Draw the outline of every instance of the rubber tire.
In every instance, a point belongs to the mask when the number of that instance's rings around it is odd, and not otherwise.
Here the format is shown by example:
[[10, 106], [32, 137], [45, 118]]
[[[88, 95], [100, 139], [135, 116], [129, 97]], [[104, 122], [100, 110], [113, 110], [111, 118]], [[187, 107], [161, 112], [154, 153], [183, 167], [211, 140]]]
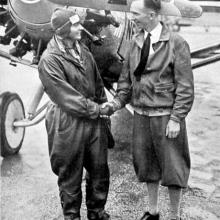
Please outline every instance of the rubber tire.
[[[22, 115], [23, 119], [25, 116], [25, 112], [22, 100], [21, 99], [18, 94], [15, 93], [5, 92], [0, 95], [0, 138], [1, 152], [1, 156], [4, 157], [12, 155], [18, 153], [22, 145], [25, 134], [25, 128], [22, 128], [23, 129], [23, 133], [21, 138], [18, 143], [17, 146], [13, 147], [10, 146], [10, 144], [7, 139], [6, 134], [6, 130], [5, 123], [7, 111], [10, 103], [15, 100], [19, 102], [21, 107]], [[22, 129], [21, 128], [17, 128], [20, 129]]]

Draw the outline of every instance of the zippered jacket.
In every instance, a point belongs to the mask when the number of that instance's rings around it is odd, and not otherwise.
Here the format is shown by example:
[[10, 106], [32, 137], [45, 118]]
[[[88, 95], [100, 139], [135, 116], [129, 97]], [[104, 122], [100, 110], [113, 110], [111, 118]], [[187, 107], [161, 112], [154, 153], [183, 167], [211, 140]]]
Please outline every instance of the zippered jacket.
[[39, 72], [39, 76], [41, 80], [45, 90], [51, 100], [56, 104], [63, 110], [77, 117], [84, 117], [92, 119], [97, 118], [99, 114], [99, 104], [106, 102], [107, 100], [104, 89], [104, 86], [97, 67], [93, 57], [87, 48], [87, 47], [82, 44], [80, 44], [82, 62], [72, 56], [71, 54], [61, 51], [55, 39], [56, 38], [52, 38], [47, 47], [41, 58], [40, 62], [38, 66]]
[[122, 107], [129, 102], [135, 107], [140, 109], [171, 108], [171, 118], [174, 120], [179, 121], [185, 118], [192, 106], [194, 98], [194, 83], [191, 65], [191, 58], [189, 45], [182, 37], [175, 33], [170, 32], [164, 24], [162, 30], [159, 42], [153, 44], [154, 53], [150, 55], [143, 74], [140, 81], [137, 81], [134, 72], [140, 61], [141, 49], [143, 45], [143, 37], [139, 34], [135, 35], [127, 55], [120, 78], [118, 82], [117, 96], [115, 97], [115, 101], [120, 103]]

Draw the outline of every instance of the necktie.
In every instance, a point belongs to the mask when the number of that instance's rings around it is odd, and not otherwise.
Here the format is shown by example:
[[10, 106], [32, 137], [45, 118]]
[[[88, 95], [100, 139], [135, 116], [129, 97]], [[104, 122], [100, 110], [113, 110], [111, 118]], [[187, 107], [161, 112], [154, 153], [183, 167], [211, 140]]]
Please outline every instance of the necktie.
[[150, 37], [151, 35], [152, 34], [148, 33], [147, 37], [144, 42], [143, 46], [141, 50], [141, 56], [140, 61], [137, 67], [134, 72], [134, 74], [136, 77], [137, 81], [139, 81], [145, 69], [145, 67], [147, 63], [149, 55], [150, 49], [150, 45], [151, 41]]

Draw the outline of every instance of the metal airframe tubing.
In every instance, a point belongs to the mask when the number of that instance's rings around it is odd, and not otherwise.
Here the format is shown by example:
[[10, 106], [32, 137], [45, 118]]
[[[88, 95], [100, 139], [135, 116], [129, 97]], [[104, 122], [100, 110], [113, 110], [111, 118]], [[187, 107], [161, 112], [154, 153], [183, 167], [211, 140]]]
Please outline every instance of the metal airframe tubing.
[[197, 63], [192, 64], [192, 69], [194, 69], [207, 65], [215, 62], [220, 61], [220, 55], [214, 55], [216, 56], [212, 56], [207, 58], [200, 61], [195, 62]]
[[37, 108], [42, 98], [44, 93], [44, 89], [42, 84], [41, 81], [37, 87], [36, 91], [29, 107], [28, 112], [27, 110], [28, 116], [29, 119], [33, 119], [37, 113], [36, 114]]
[[[22, 120], [18, 121], [15, 121], [13, 124], [14, 127], [29, 127], [35, 125], [39, 123], [45, 118], [46, 112], [42, 113], [42, 112], [46, 110], [47, 107], [50, 102], [49, 100], [48, 102], [46, 102], [43, 106], [38, 109], [34, 115], [30, 118], [26, 118]], [[37, 117], [38, 116], [40, 117]]]
[[216, 50], [219, 50], [220, 48], [220, 42], [218, 42], [214, 44], [213, 43], [204, 47], [191, 51], [191, 58], [195, 58], [199, 57], [204, 54], [210, 54], [208, 53], [212, 52]]
[[27, 119], [24, 119], [19, 121], [15, 121], [13, 124], [14, 127], [29, 127], [35, 125], [39, 123], [43, 120], [44, 120], [45, 116], [46, 113], [45, 113], [43, 114], [39, 117], [39, 118], [31, 120]]

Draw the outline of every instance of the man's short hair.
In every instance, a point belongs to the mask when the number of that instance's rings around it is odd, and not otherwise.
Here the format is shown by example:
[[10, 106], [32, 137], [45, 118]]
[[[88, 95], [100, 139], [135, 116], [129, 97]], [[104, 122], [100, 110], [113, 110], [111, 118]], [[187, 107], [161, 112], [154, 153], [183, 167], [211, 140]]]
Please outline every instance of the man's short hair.
[[157, 12], [161, 9], [161, 0], [143, 0], [144, 2], [144, 6], [147, 8], [153, 9], [156, 13]]

